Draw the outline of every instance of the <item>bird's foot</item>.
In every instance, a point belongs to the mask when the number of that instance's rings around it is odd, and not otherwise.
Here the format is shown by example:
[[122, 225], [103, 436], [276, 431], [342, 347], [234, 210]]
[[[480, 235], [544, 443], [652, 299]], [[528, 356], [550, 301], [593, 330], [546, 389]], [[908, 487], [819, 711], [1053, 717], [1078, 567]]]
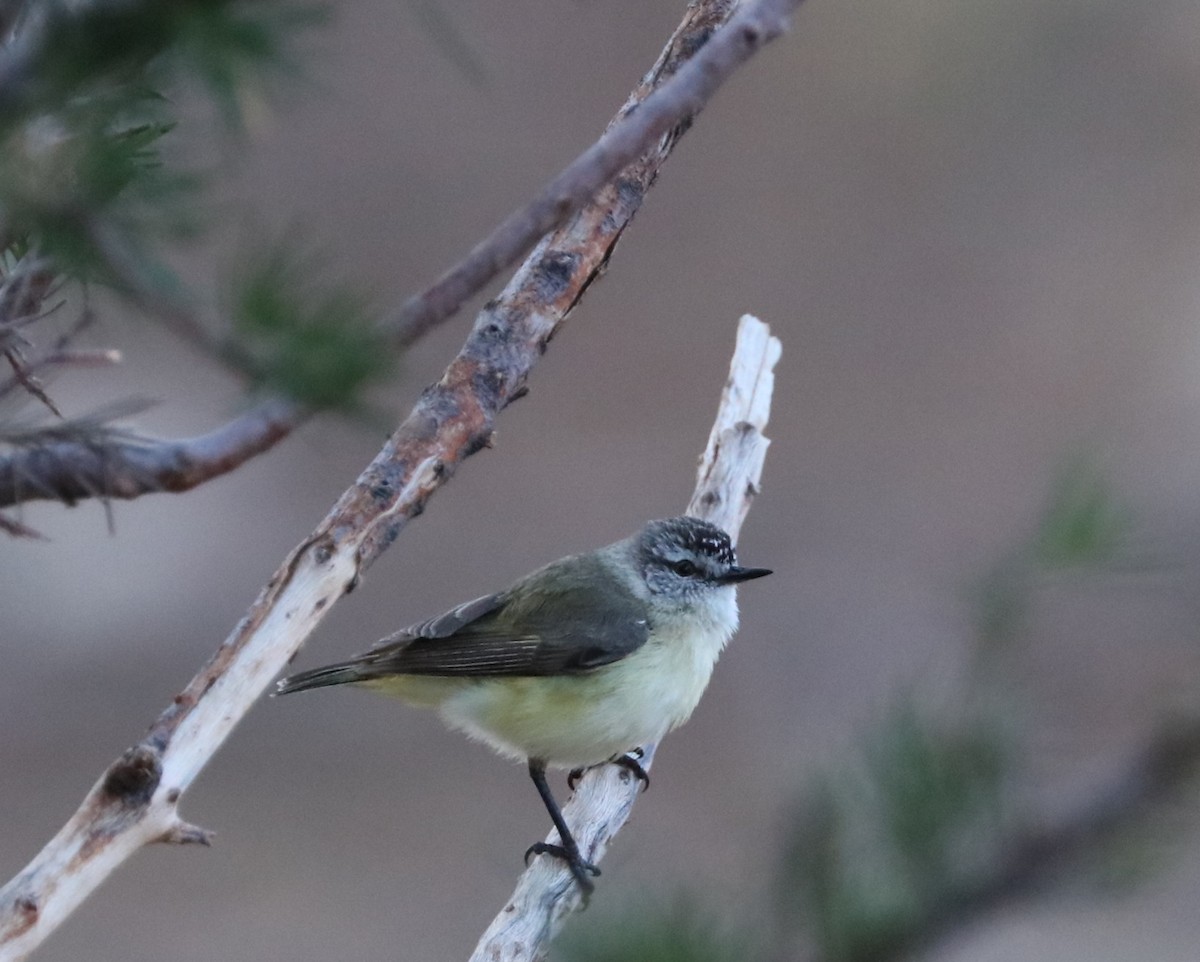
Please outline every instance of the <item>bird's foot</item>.
[[565, 862], [585, 896], [590, 895], [594, 889], [592, 878], [601, 875], [599, 867], [589, 862], [584, 861], [576, 846], [568, 846], [543, 842], [537, 842], [530, 846], [525, 852], [525, 862], [527, 866], [530, 858], [537, 855], [550, 855]]
[[[643, 791], [649, 787], [650, 781], [649, 776], [640, 762], [645, 753], [640, 747], [634, 749], [627, 753], [613, 757], [608, 763], [614, 764], [631, 772], [635, 778], [641, 782]], [[567, 783], [570, 790], [574, 791], [585, 772], [600, 766], [590, 766], [586, 768], [577, 768], [570, 771], [567, 778]]]
[[631, 751], [611, 759], [611, 763], [627, 770], [641, 783], [643, 792], [650, 787], [650, 778], [641, 763], [644, 753], [641, 748], [636, 748]]

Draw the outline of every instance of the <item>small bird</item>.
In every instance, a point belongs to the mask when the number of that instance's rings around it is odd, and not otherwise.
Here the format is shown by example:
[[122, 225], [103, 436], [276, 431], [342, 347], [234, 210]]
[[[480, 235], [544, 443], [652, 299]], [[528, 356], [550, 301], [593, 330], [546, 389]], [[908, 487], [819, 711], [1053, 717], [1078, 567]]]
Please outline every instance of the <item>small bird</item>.
[[626, 766], [646, 780], [638, 760], [640, 746], [655, 743], [690, 717], [709, 681], [718, 656], [737, 628], [736, 584], [770, 574], [769, 569], [739, 567], [729, 535], [715, 525], [691, 516], [649, 521], [636, 535], [594, 551], [563, 558], [536, 570], [504, 590], [465, 603], [437, 617], [386, 637], [361, 656], [280, 679], [276, 695], [348, 683], [402, 698], [412, 704], [437, 708], [447, 725], [485, 743], [504, 755], [524, 762], [563, 844], [535, 843], [525, 855], [550, 854], [565, 860], [585, 895], [599, 869], [584, 859], [546, 780], [547, 766], [579, 771], [610, 761]]

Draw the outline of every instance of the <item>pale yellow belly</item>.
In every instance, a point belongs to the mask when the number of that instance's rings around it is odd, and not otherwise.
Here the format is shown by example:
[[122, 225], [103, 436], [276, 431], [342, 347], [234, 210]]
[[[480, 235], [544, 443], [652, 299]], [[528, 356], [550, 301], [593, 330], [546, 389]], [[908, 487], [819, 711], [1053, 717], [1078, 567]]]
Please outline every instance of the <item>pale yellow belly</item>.
[[515, 758], [537, 758], [550, 764], [570, 768], [594, 765], [632, 749], [661, 739], [667, 732], [688, 720], [712, 674], [712, 660], [700, 664], [687, 652], [661, 651], [653, 642], [627, 658], [588, 674], [545, 678], [490, 679], [478, 681], [442, 702], [441, 713], [447, 723]]
[[727, 599], [728, 610], [714, 613], [721, 616], [683, 622], [677, 631], [666, 635], [660, 629], [644, 646], [622, 660], [588, 673], [550, 677], [460, 678], [400, 675], [364, 683], [368, 687], [423, 706], [436, 707], [448, 725], [490, 745], [501, 753], [520, 760], [537, 759], [554, 766], [572, 768], [593, 765], [659, 739], [689, 718], [708, 683], [717, 657], [736, 625], [736, 607], [731, 590]]

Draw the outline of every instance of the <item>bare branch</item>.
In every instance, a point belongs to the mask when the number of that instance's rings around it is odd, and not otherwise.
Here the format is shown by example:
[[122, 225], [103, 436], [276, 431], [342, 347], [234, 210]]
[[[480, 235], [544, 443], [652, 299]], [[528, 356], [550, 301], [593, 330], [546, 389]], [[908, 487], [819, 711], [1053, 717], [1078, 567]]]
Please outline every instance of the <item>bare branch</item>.
[[188, 845], [195, 844], [207, 847], [212, 845], [213, 832], [182, 821], [177, 821], [160, 837], [159, 841], [168, 844]]
[[554, 178], [532, 202], [511, 214], [461, 261], [420, 294], [411, 297], [387, 323], [401, 345], [407, 345], [455, 311], [502, 270], [513, 263], [542, 234], [559, 225], [603, 188], [622, 189], [625, 180], [617, 176], [661, 138], [659, 149], [664, 156], [719, 87], [736, 69], [787, 28], [788, 18], [802, 0], [754, 0], [748, 3], [722, 28], [737, 0], [693, 0], [683, 23], [656, 64], [630, 96], [603, 136]]
[[[78, 422], [67, 422], [31, 436], [0, 460], [0, 508], [33, 500], [56, 500], [72, 505], [85, 498], [132, 499], [148, 493], [185, 491], [230, 471], [274, 446], [309, 416], [301, 406], [279, 397], [266, 401], [204, 436], [176, 441], [152, 439], [125, 432], [78, 430]], [[120, 291], [134, 303], [162, 320], [182, 339], [239, 369], [237, 353], [219, 341], [183, 299], [168, 293], [147, 278], [139, 259], [99, 222], [87, 224], [91, 238]], [[115, 364], [120, 355], [113, 351], [67, 351], [67, 344], [92, 318], [86, 309], [79, 320], [46, 354], [27, 361], [13, 348], [0, 350], [15, 374], [10, 380], [0, 383], [0, 398], [21, 386], [61, 418], [61, 414], [35, 376], [35, 371], [51, 367]], [[54, 276], [44, 261], [33, 261], [30, 267], [11, 272], [0, 291], [0, 310], [30, 318], [51, 288]], [[4, 529], [13, 531], [11, 520]]]
[[259, 405], [207, 435], [178, 441], [161, 441], [128, 434], [96, 433], [19, 448], [0, 460], [0, 507], [36, 500], [58, 500], [70, 505], [84, 498], [131, 499], [150, 492], [182, 492], [228, 472], [271, 447], [290, 432], [305, 417], [298, 407], [280, 399]]
[[[524, 391], [526, 378], [570, 310], [600, 272], [681, 130], [633, 165], [558, 231], [542, 240], [497, 299], [480, 314], [468, 339], [439, 382], [425, 390], [412, 412], [312, 534], [295, 547], [225, 642], [151, 727], [147, 736], [108, 768], [72, 818], [21, 873], [0, 890], [0, 962], [25, 958], [113, 871], [143, 845], [178, 834], [178, 801], [204, 765], [340, 596], [347, 592], [464, 459], [488, 444], [497, 414]], [[699, 34], [679, 31], [661, 73], [699, 48], [710, 33], [701, 26]], [[711, 4], [693, 3], [688, 21], [703, 25], [711, 20]]]
[[[769, 441], [762, 435], [770, 413], [774, 367], [780, 355], [780, 341], [770, 335], [768, 326], [747, 314], [740, 320], [737, 345], [715, 423], [700, 464], [697, 483], [686, 513], [715, 522], [736, 538], [754, 495], [758, 492], [762, 468]], [[562, 859], [538, 858], [523, 873], [512, 897], [485, 932], [471, 957], [471, 962], [534, 962], [545, 958], [551, 942], [568, 916], [583, 904], [578, 886]], [[630, 815], [641, 786], [626, 768], [607, 764], [587, 772], [563, 812], [586, 861], [597, 863]], [[649, 770], [657, 745], [643, 746], [642, 767]], [[554, 833], [546, 841], [559, 843]]]

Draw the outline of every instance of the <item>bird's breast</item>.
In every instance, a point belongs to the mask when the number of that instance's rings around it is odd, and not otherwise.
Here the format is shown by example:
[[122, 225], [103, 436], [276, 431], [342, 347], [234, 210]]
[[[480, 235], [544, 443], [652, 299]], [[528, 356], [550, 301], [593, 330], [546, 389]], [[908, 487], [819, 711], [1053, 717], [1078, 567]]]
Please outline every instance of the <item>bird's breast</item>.
[[707, 686], [716, 661], [736, 622], [724, 618], [676, 619], [674, 628], [658, 625], [643, 646], [621, 660], [586, 673], [545, 677], [495, 678], [474, 681], [446, 699], [440, 708], [449, 725], [491, 745], [502, 753], [518, 759], [535, 758], [560, 767], [578, 767], [597, 764], [641, 745], [655, 742], [689, 718]]

